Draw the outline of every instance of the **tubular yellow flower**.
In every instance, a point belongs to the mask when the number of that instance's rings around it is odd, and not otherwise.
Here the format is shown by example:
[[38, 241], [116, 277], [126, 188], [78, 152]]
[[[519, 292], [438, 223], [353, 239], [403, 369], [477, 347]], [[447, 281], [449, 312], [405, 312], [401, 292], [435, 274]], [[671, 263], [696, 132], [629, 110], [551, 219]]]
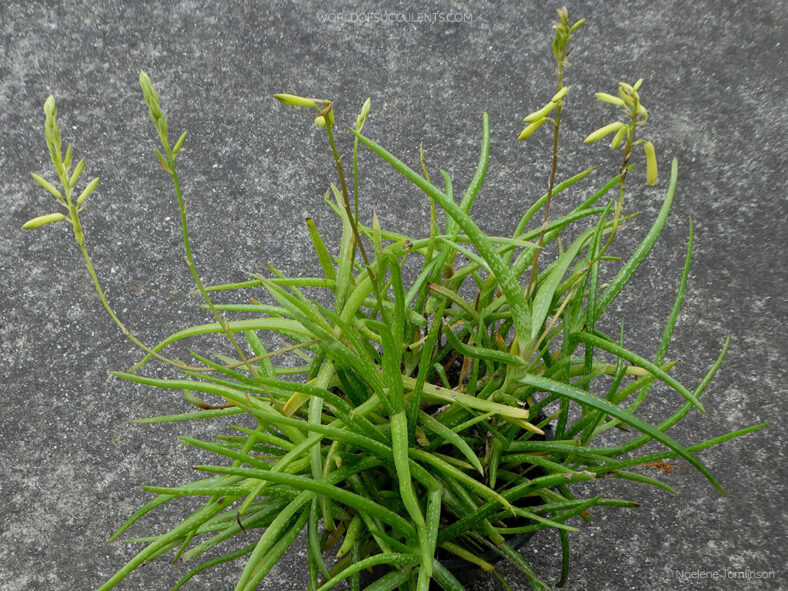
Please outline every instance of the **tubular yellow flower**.
[[315, 100], [290, 94], [282, 93], [280, 94], [275, 94], [274, 98], [283, 104], [293, 106], [305, 107], [318, 109], [318, 105], [316, 104]]
[[62, 200], [62, 196], [60, 192], [51, 184], [47, 181], [35, 173], [31, 173], [32, 178], [42, 187], [45, 189], [58, 199]]
[[359, 133], [362, 131], [364, 124], [369, 113], [371, 108], [371, 99], [367, 98], [363, 104], [360, 112], [356, 120], [356, 129]]
[[82, 158], [78, 163], [74, 171], [69, 180], [69, 185], [72, 189], [75, 186], [83, 170], [86, 163], [86, 159]]
[[158, 103], [158, 96], [155, 90], [152, 85], [150, 78], [144, 70], [140, 70], [139, 83], [145, 97], [146, 102], [150, 101]]
[[77, 200], [77, 206], [81, 205], [90, 194], [94, 191], [97, 186], [99, 181], [99, 177], [96, 177], [88, 184], [79, 196]]
[[603, 102], [623, 107], [625, 106], [625, 102], [620, 98], [606, 93], [599, 92], [595, 93], [595, 97], [599, 100]]
[[552, 103], [556, 103], [560, 101], [568, 92], [569, 91], [569, 87], [568, 86], [564, 86], [552, 97], [551, 101]]
[[541, 119], [533, 122], [528, 125], [521, 133], [518, 138], [518, 141], [524, 140], [528, 137], [537, 129], [547, 121], [546, 117]]
[[145, 102], [148, 107], [151, 120], [158, 126], [158, 120], [164, 115], [159, 105], [159, 97], [152, 85], [150, 78], [144, 70], [140, 70], [139, 82], [144, 98]]
[[173, 148], [173, 155], [177, 157], [177, 155], [184, 143], [187, 136], [187, 132], [185, 131], [184, 131], [176, 142], [176, 143]]
[[530, 114], [524, 118], [524, 122], [528, 123], [532, 123], [541, 119], [542, 119], [558, 106], [558, 103], [554, 102], [550, 102], [541, 109]]
[[610, 145], [611, 149], [616, 150], [625, 136], [627, 132], [628, 127], [625, 126], [620, 128], [614, 137]]
[[652, 187], [657, 181], [658, 170], [657, 169], [657, 163], [654, 146], [650, 141], [645, 141], [643, 145], [646, 158], [647, 170], [647, 184]]
[[51, 158], [57, 169], [62, 168], [61, 145], [61, 139], [59, 129], [57, 122], [57, 110], [54, 97], [50, 95], [45, 102], [44, 108], [45, 116], [45, 135]]
[[46, 215], [35, 217], [25, 223], [21, 228], [25, 230], [32, 230], [47, 224], [63, 220], [66, 216], [61, 213], [52, 213]]
[[54, 97], [51, 94], [46, 100], [44, 106], [44, 111], [47, 119], [49, 120], [55, 118], [57, 114], [57, 111]]
[[617, 131], [623, 127], [626, 127], [626, 124], [622, 122], [617, 121], [600, 128], [590, 134], [585, 138], [584, 143], [588, 144], [593, 143], [612, 133]]
[[63, 165], [67, 172], [70, 168], [72, 163], [73, 147], [70, 143], [67, 148], [65, 156], [63, 160]]

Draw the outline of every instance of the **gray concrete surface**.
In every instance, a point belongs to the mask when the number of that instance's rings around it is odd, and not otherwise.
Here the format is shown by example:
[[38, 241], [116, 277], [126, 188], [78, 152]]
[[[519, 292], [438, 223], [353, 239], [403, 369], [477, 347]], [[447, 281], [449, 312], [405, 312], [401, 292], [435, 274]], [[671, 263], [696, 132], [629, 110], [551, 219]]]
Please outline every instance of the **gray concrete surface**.
[[[410, 22], [360, 22], [380, 10], [375, 4], [355, 1], [302, 4], [278, 2], [55, 2], [7, 0], [0, 5], [0, 225], [0, 451], [0, 590], [91, 590], [133, 556], [134, 545], [104, 543], [109, 534], [148, 497], [141, 484], [174, 485], [185, 480], [200, 456], [175, 441], [180, 433], [209, 437], [208, 425], [150, 426], [132, 424], [129, 419], [182, 410], [182, 399], [112, 379], [107, 370], [128, 368], [139, 356], [102, 311], [66, 225], [25, 233], [19, 227], [30, 217], [52, 211], [53, 199], [32, 184], [29, 171], [50, 175], [42, 131], [42, 103], [50, 92], [57, 98], [62, 133], [89, 162], [85, 174], [103, 179], [84, 212], [88, 243], [109, 299], [132, 330], [150, 344], [177, 328], [204, 321], [181, 258], [176, 203], [152, 152], [156, 140], [136, 82], [141, 67], [153, 78], [174, 132], [191, 131], [181, 162], [196, 258], [207, 283], [237, 279], [269, 259], [291, 274], [316, 272], [302, 219], [311, 214], [329, 238], [339, 231], [321, 196], [332, 176], [323, 137], [302, 113], [277, 105], [270, 94], [285, 91], [335, 99], [340, 125], [350, 124], [366, 96], [374, 105], [365, 131], [414, 165], [422, 141], [433, 168], [445, 167], [464, 188], [477, 158], [481, 111], [490, 113], [493, 157], [486, 185], [475, 207], [475, 218], [489, 231], [511, 232], [514, 213], [543, 191], [548, 163], [547, 133], [523, 145], [515, 141], [523, 116], [549, 98], [553, 84], [549, 37], [556, 4], [508, 2], [490, 7], [473, 2], [394, 4], [390, 12], [408, 15]], [[615, 171], [616, 159], [602, 145], [582, 146], [582, 137], [611, 118], [611, 110], [593, 100], [593, 91], [614, 92], [616, 81], [646, 78], [641, 95], [652, 116], [647, 133], [657, 146], [663, 173], [658, 188], [645, 189], [642, 170], [635, 173], [630, 206], [645, 213], [622, 237], [621, 254], [629, 253], [659, 207], [671, 156], [680, 159], [679, 189], [670, 222], [654, 251], [613, 312], [627, 320], [630, 346], [653, 355], [678, 279], [690, 215], [695, 222], [697, 246], [690, 287], [669, 356], [682, 360], [675, 373], [689, 384], [697, 383], [729, 334], [733, 340], [727, 361], [706, 394], [708, 416], [693, 415], [672, 433], [688, 444], [748, 424], [774, 420], [771, 428], [701, 454], [730, 496], [722, 497], [685, 463], [662, 478], [680, 491], [674, 496], [640, 486], [606, 482], [603, 491], [640, 500], [641, 509], [600, 511], [573, 536], [574, 561], [568, 590], [785, 589], [785, 500], [786, 215], [786, 4], [776, 1], [568, 2], [572, 18], [587, 17], [567, 76], [573, 88], [564, 122], [561, 177], [595, 162], [600, 169], [584, 191]], [[384, 226], [423, 233], [428, 211], [425, 199], [366, 153], [361, 164], [364, 219], [376, 210]], [[164, 562], [144, 567], [118, 589], [167, 589], [186, 569]], [[274, 570], [261, 589], [304, 589], [305, 555], [294, 552]], [[557, 537], [543, 533], [524, 552], [551, 582], [558, 574]], [[232, 564], [193, 580], [188, 589], [232, 590], [238, 566]], [[745, 571], [773, 572], [771, 579], [681, 580], [677, 573]], [[678, 402], [670, 395], [643, 413], [655, 420]], [[461, 15], [460, 22], [417, 22], [421, 13]], [[153, 527], [174, 523], [176, 512], [164, 510], [146, 523]]]

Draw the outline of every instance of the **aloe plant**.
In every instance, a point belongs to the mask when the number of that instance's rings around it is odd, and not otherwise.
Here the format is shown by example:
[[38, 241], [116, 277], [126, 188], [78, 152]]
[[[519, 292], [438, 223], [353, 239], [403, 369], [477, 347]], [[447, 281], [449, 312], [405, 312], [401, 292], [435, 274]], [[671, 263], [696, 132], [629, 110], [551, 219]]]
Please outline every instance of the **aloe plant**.
[[[561, 538], [563, 567], [559, 587], [567, 580], [570, 559], [569, 536], [594, 507], [636, 507], [636, 502], [590, 494], [572, 485], [610, 476], [675, 491], [637, 467], [672, 458], [685, 458], [722, 493], [722, 489], [696, 452], [766, 426], [755, 425], [685, 446], [667, 432], [691, 411], [704, 411], [700, 398], [724, 359], [728, 340], [703, 380], [689, 388], [675, 379], [666, 355], [687, 286], [693, 245], [692, 223], [675, 299], [655, 356], [649, 359], [626, 346], [623, 321], [618, 335], [601, 331], [597, 325], [653, 247], [667, 221], [678, 181], [678, 162], [672, 161], [661, 210], [635, 251], [624, 261], [606, 254], [632, 215], [624, 198], [629, 170], [637, 164], [635, 145], [644, 147], [648, 184], [658, 183], [654, 144], [636, 136], [649, 115], [640, 99], [642, 81], [619, 84], [619, 96], [597, 93], [597, 99], [623, 109], [624, 118], [589, 134], [588, 144], [615, 133], [610, 147], [623, 151], [622, 167], [608, 181], [595, 181], [590, 168], [563, 179], [558, 178], [560, 116], [572, 93], [564, 78], [573, 37], [583, 21], [572, 23], [563, 8], [554, 29], [557, 89], [545, 106], [526, 116], [521, 141], [549, 122], [553, 132], [552, 164], [545, 194], [534, 200], [510, 234], [485, 235], [469, 213], [483, 186], [489, 158], [490, 132], [487, 114], [482, 114], [479, 159], [473, 178], [458, 200], [449, 173], [430, 174], [424, 153], [418, 166], [410, 167], [363, 131], [372, 108], [368, 99], [345, 138], [353, 140], [350, 185], [339, 150], [333, 101], [286, 94], [274, 95], [284, 105], [314, 110], [315, 124], [325, 133], [335, 178], [324, 197], [342, 228], [339, 244], [326, 245], [313, 219], [306, 223], [323, 276], [290, 278], [272, 266], [240, 283], [203, 286], [192, 254], [177, 159], [187, 133], [170, 143], [169, 124], [148, 74], [140, 73], [140, 86], [160, 142], [155, 155], [174, 186], [187, 265], [213, 321], [179, 330], [150, 347], [125, 327], [106, 298], [90, 256], [79, 216], [99, 184], [95, 178], [77, 194], [85, 159], [72, 168], [72, 145], [63, 153], [54, 98], [45, 101], [45, 137], [60, 188], [36, 174], [32, 176], [66, 210], [30, 219], [24, 229], [62, 222], [70, 224], [101, 302], [123, 333], [146, 353], [131, 372], [112, 372], [121, 379], [181, 393], [193, 411], [136, 420], [139, 424], [233, 418], [211, 441], [182, 437], [181, 443], [215, 453], [215, 463], [195, 466], [199, 478], [175, 487], [145, 486], [154, 496], [115, 531], [112, 541], [155, 508], [189, 496], [205, 500], [170, 531], [136, 539], [142, 549], [100, 588], [110, 589], [144, 563], [163, 556], [197, 563], [171, 589], [181, 588], [197, 573], [231, 560], [239, 563], [238, 591], [254, 590], [302, 532], [306, 533], [310, 591], [325, 591], [346, 580], [353, 591], [361, 589], [361, 571], [383, 566], [382, 574], [365, 587], [368, 591], [427, 590], [434, 583], [449, 591], [464, 589], [446, 564], [455, 557], [500, 577], [490, 553], [515, 564], [534, 590], [550, 588], [510, 544], [513, 535], [553, 528]], [[362, 145], [424, 192], [432, 212], [425, 237], [411, 236], [359, 219], [358, 157]], [[665, 419], [653, 425], [635, 414], [659, 380], [676, 394], [662, 403]], [[153, 359], [171, 365], [182, 375], [171, 379], [148, 378], [137, 371]], [[200, 335], [224, 334], [228, 351], [212, 355], [198, 353]], [[569, 191], [583, 197], [569, 213], [550, 218], [550, 203]], [[168, 345], [188, 339], [197, 341], [189, 362], [167, 356]], [[250, 304], [221, 303], [227, 291], [249, 293]], [[618, 427], [630, 434], [623, 444], [608, 436]], [[611, 281], [600, 284], [600, 268], [610, 268]], [[654, 441], [661, 450], [644, 454], [638, 450]], [[321, 289], [318, 299], [307, 297], [304, 287]], [[546, 246], [557, 245], [557, 256], [546, 259]], [[446, 211], [446, 224], [438, 224], [437, 207]], [[272, 349], [273, 334], [287, 344]]]

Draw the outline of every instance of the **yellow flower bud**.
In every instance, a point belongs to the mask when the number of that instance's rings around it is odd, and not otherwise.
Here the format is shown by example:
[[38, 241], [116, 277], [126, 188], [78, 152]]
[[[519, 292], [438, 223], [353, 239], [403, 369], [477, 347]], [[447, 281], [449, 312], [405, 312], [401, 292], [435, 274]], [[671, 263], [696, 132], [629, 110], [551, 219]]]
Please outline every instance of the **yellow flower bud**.
[[176, 142], [176, 143], [173, 148], [173, 156], [177, 156], [177, 155], [181, 148], [182, 147], [187, 135], [187, 131], [184, 131]]
[[537, 129], [547, 121], [546, 117], [541, 119], [533, 122], [528, 125], [521, 133], [518, 138], [518, 141], [524, 140], [528, 137]]
[[51, 94], [46, 100], [44, 106], [44, 111], [46, 116], [44, 129], [47, 143], [51, 158], [56, 167], [62, 166], [61, 149], [61, 139], [56, 117], [57, 117], [57, 110], [54, 98]]
[[568, 92], [569, 91], [569, 87], [568, 86], [564, 86], [552, 97], [551, 101], [552, 103], [556, 103], [560, 101]]
[[77, 206], [81, 205], [85, 200], [96, 188], [99, 181], [99, 177], [96, 177], [88, 184], [79, 196], [77, 200]]
[[575, 31], [578, 28], [584, 23], [586, 19], [582, 18], [574, 24], [570, 29], [570, 33]]
[[650, 141], [645, 141], [643, 145], [646, 157], [647, 171], [647, 183], [650, 187], [656, 184], [658, 171], [654, 145]]
[[293, 106], [313, 108], [318, 108], [318, 106], [314, 100], [307, 98], [285, 93], [274, 94], [274, 98], [283, 104]]
[[77, 164], [73, 173], [70, 178], [69, 184], [72, 189], [76, 184], [76, 183], [80, 176], [84, 168], [86, 162], [86, 158], [82, 158]]
[[603, 102], [623, 107], [625, 105], [624, 101], [620, 98], [606, 93], [599, 92], [594, 95], [598, 100]]
[[158, 103], [158, 96], [155, 90], [152, 85], [150, 78], [144, 70], [140, 70], [139, 81], [140, 86], [146, 100], [146, 102], [154, 102]]
[[356, 131], [361, 132], [363, 128], [364, 124], [369, 113], [371, 108], [371, 99], [367, 98], [363, 104], [360, 112], [356, 120]]
[[22, 229], [26, 230], [30, 230], [35, 229], [49, 223], [55, 222], [63, 220], [66, 216], [61, 213], [52, 213], [45, 215], [36, 217], [30, 220], [23, 225]]
[[48, 191], [54, 196], [58, 199], [62, 200], [62, 196], [60, 192], [52, 185], [47, 181], [35, 173], [31, 173], [32, 178], [42, 187]]
[[326, 120], [324, 116], [318, 116], [314, 121], [317, 126], [322, 128], [326, 126]]
[[610, 145], [611, 149], [616, 150], [625, 136], [627, 132], [628, 127], [625, 126], [620, 128], [614, 137], [614, 138]]
[[585, 138], [584, 143], [588, 144], [593, 143], [612, 133], [617, 131], [623, 127], [626, 127], [626, 124], [622, 122], [617, 121], [600, 128], [590, 134]]
[[65, 156], [63, 160], [63, 165], [67, 172], [70, 169], [72, 161], [73, 149], [70, 143], [67, 148]]
[[139, 83], [142, 90], [145, 102], [149, 109], [149, 114], [154, 124], [163, 115], [159, 103], [159, 97], [152, 85], [151, 81], [147, 73], [142, 70], [140, 70]]
[[54, 97], [51, 94], [46, 100], [44, 106], [44, 111], [48, 120], [53, 119], [57, 116], [57, 111]]
[[541, 109], [530, 114], [524, 118], [524, 122], [528, 123], [532, 123], [541, 119], [542, 119], [558, 106], [558, 103], [550, 102]]

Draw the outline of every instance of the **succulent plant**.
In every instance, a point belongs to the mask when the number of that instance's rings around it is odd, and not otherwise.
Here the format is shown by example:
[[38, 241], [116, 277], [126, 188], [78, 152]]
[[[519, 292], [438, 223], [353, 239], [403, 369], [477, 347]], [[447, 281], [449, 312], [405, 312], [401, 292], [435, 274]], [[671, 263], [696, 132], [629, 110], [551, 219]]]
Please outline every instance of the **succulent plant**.
[[[482, 115], [481, 146], [476, 172], [458, 200], [449, 173], [430, 174], [423, 153], [419, 167], [410, 167], [363, 133], [372, 105], [365, 101], [353, 128], [352, 184], [349, 188], [337, 143], [333, 101], [286, 94], [274, 95], [282, 104], [315, 110], [315, 123], [326, 135], [338, 181], [329, 185], [325, 198], [342, 228], [340, 244], [326, 245], [312, 218], [306, 223], [323, 276], [290, 278], [272, 266], [240, 283], [203, 286], [193, 260], [177, 163], [186, 133], [170, 146], [168, 121], [149, 77], [142, 71], [139, 84], [162, 147], [155, 152], [176, 193], [187, 264], [214, 322], [178, 330], [151, 348], [127, 330], [106, 299], [87, 249], [79, 215], [99, 183], [95, 178], [76, 194], [85, 159], [72, 168], [72, 145], [63, 154], [54, 98], [44, 103], [46, 143], [62, 190], [36, 174], [32, 177], [66, 209], [29, 220], [25, 230], [63, 221], [71, 225], [102, 304], [123, 332], [147, 353], [132, 371], [114, 375], [137, 383], [178, 391], [193, 408], [190, 412], [137, 420], [144, 423], [233, 418], [210, 442], [183, 436], [180, 442], [215, 454], [215, 464], [194, 466], [203, 477], [176, 487], [144, 486], [155, 496], [114, 532], [113, 540], [158, 506], [196, 495], [206, 501], [169, 531], [141, 539], [141, 551], [100, 588], [108, 590], [142, 564], [164, 555], [193, 562], [212, 553], [173, 586], [178, 590], [196, 573], [233, 559], [243, 563], [236, 590], [254, 590], [302, 532], [306, 532], [310, 590], [324, 591], [347, 579], [353, 591], [360, 589], [362, 570], [379, 567], [366, 590], [427, 590], [434, 582], [447, 591], [464, 589], [447, 564], [458, 559], [500, 577], [490, 556], [512, 561], [535, 590], [550, 588], [511, 544], [514, 536], [553, 528], [561, 537], [563, 565], [560, 587], [568, 574], [570, 519], [589, 519], [593, 507], [636, 507], [633, 501], [605, 497], [574, 486], [610, 476], [673, 490], [636, 467], [683, 457], [723, 492], [696, 452], [765, 426], [752, 426], [686, 446], [667, 432], [693, 409], [703, 412], [700, 397], [725, 357], [728, 341], [702, 381], [690, 388], [674, 379], [666, 354], [686, 289], [693, 244], [692, 224], [674, 304], [655, 356], [649, 359], [625, 346], [623, 321], [619, 334], [607, 334], [598, 324], [653, 247], [668, 218], [677, 185], [678, 165], [673, 161], [661, 209], [635, 251], [624, 261], [608, 255], [611, 244], [633, 214], [625, 214], [625, 187], [635, 145], [643, 144], [649, 185], [658, 182], [654, 144], [634, 136], [649, 115], [640, 100], [641, 82], [619, 84], [619, 96], [597, 93], [599, 100], [622, 108], [626, 117], [589, 134], [587, 143], [615, 133], [611, 146], [624, 152], [620, 171], [606, 182], [592, 182], [591, 168], [562, 180], [556, 179], [561, 113], [572, 93], [564, 81], [572, 37], [583, 21], [572, 24], [563, 8], [554, 29], [557, 89], [545, 106], [526, 117], [521, 141], [549, 122], [553, 132], [552, 166], [546, 193], [532, 202], [511, 233], [494, 237], [483, 232], [469, 213], [483, 186], [489, 158], [490, 134], [487, 114]], [[428, 235], [416, 237], [359, 220], [358, 156], [362, 144], [425, 193], [431, 212]], [[195, 352], [189, 363], [166, 355], [168, 345], [212, 333], [226, 336], [229, 351], [211, 356]], [[666, 418], [654, 425], [636, 415], [655, 382], [664, 382], [677, 396], [664, 402]], [[568, 190], [583, 197], [569, 213], [550, 218], [550, 201]], [[177, 379], [148, 378], [137, 371], [154, 358], [181, 373]], [[269, 300], [221, 304], [224, 292], [241, 290]], [[662, 450], [644, 454], [637, 451], [654, 441]], [[626, 442], [608, 436], [616, 429], [627, 431]], [[547, 245], [559, 245], [553, 257], [545, 255]], [[438, 223], [437, 208], [446, 212], [445, 225]], [[602, 267], [611, 280], [599, 281]]]

